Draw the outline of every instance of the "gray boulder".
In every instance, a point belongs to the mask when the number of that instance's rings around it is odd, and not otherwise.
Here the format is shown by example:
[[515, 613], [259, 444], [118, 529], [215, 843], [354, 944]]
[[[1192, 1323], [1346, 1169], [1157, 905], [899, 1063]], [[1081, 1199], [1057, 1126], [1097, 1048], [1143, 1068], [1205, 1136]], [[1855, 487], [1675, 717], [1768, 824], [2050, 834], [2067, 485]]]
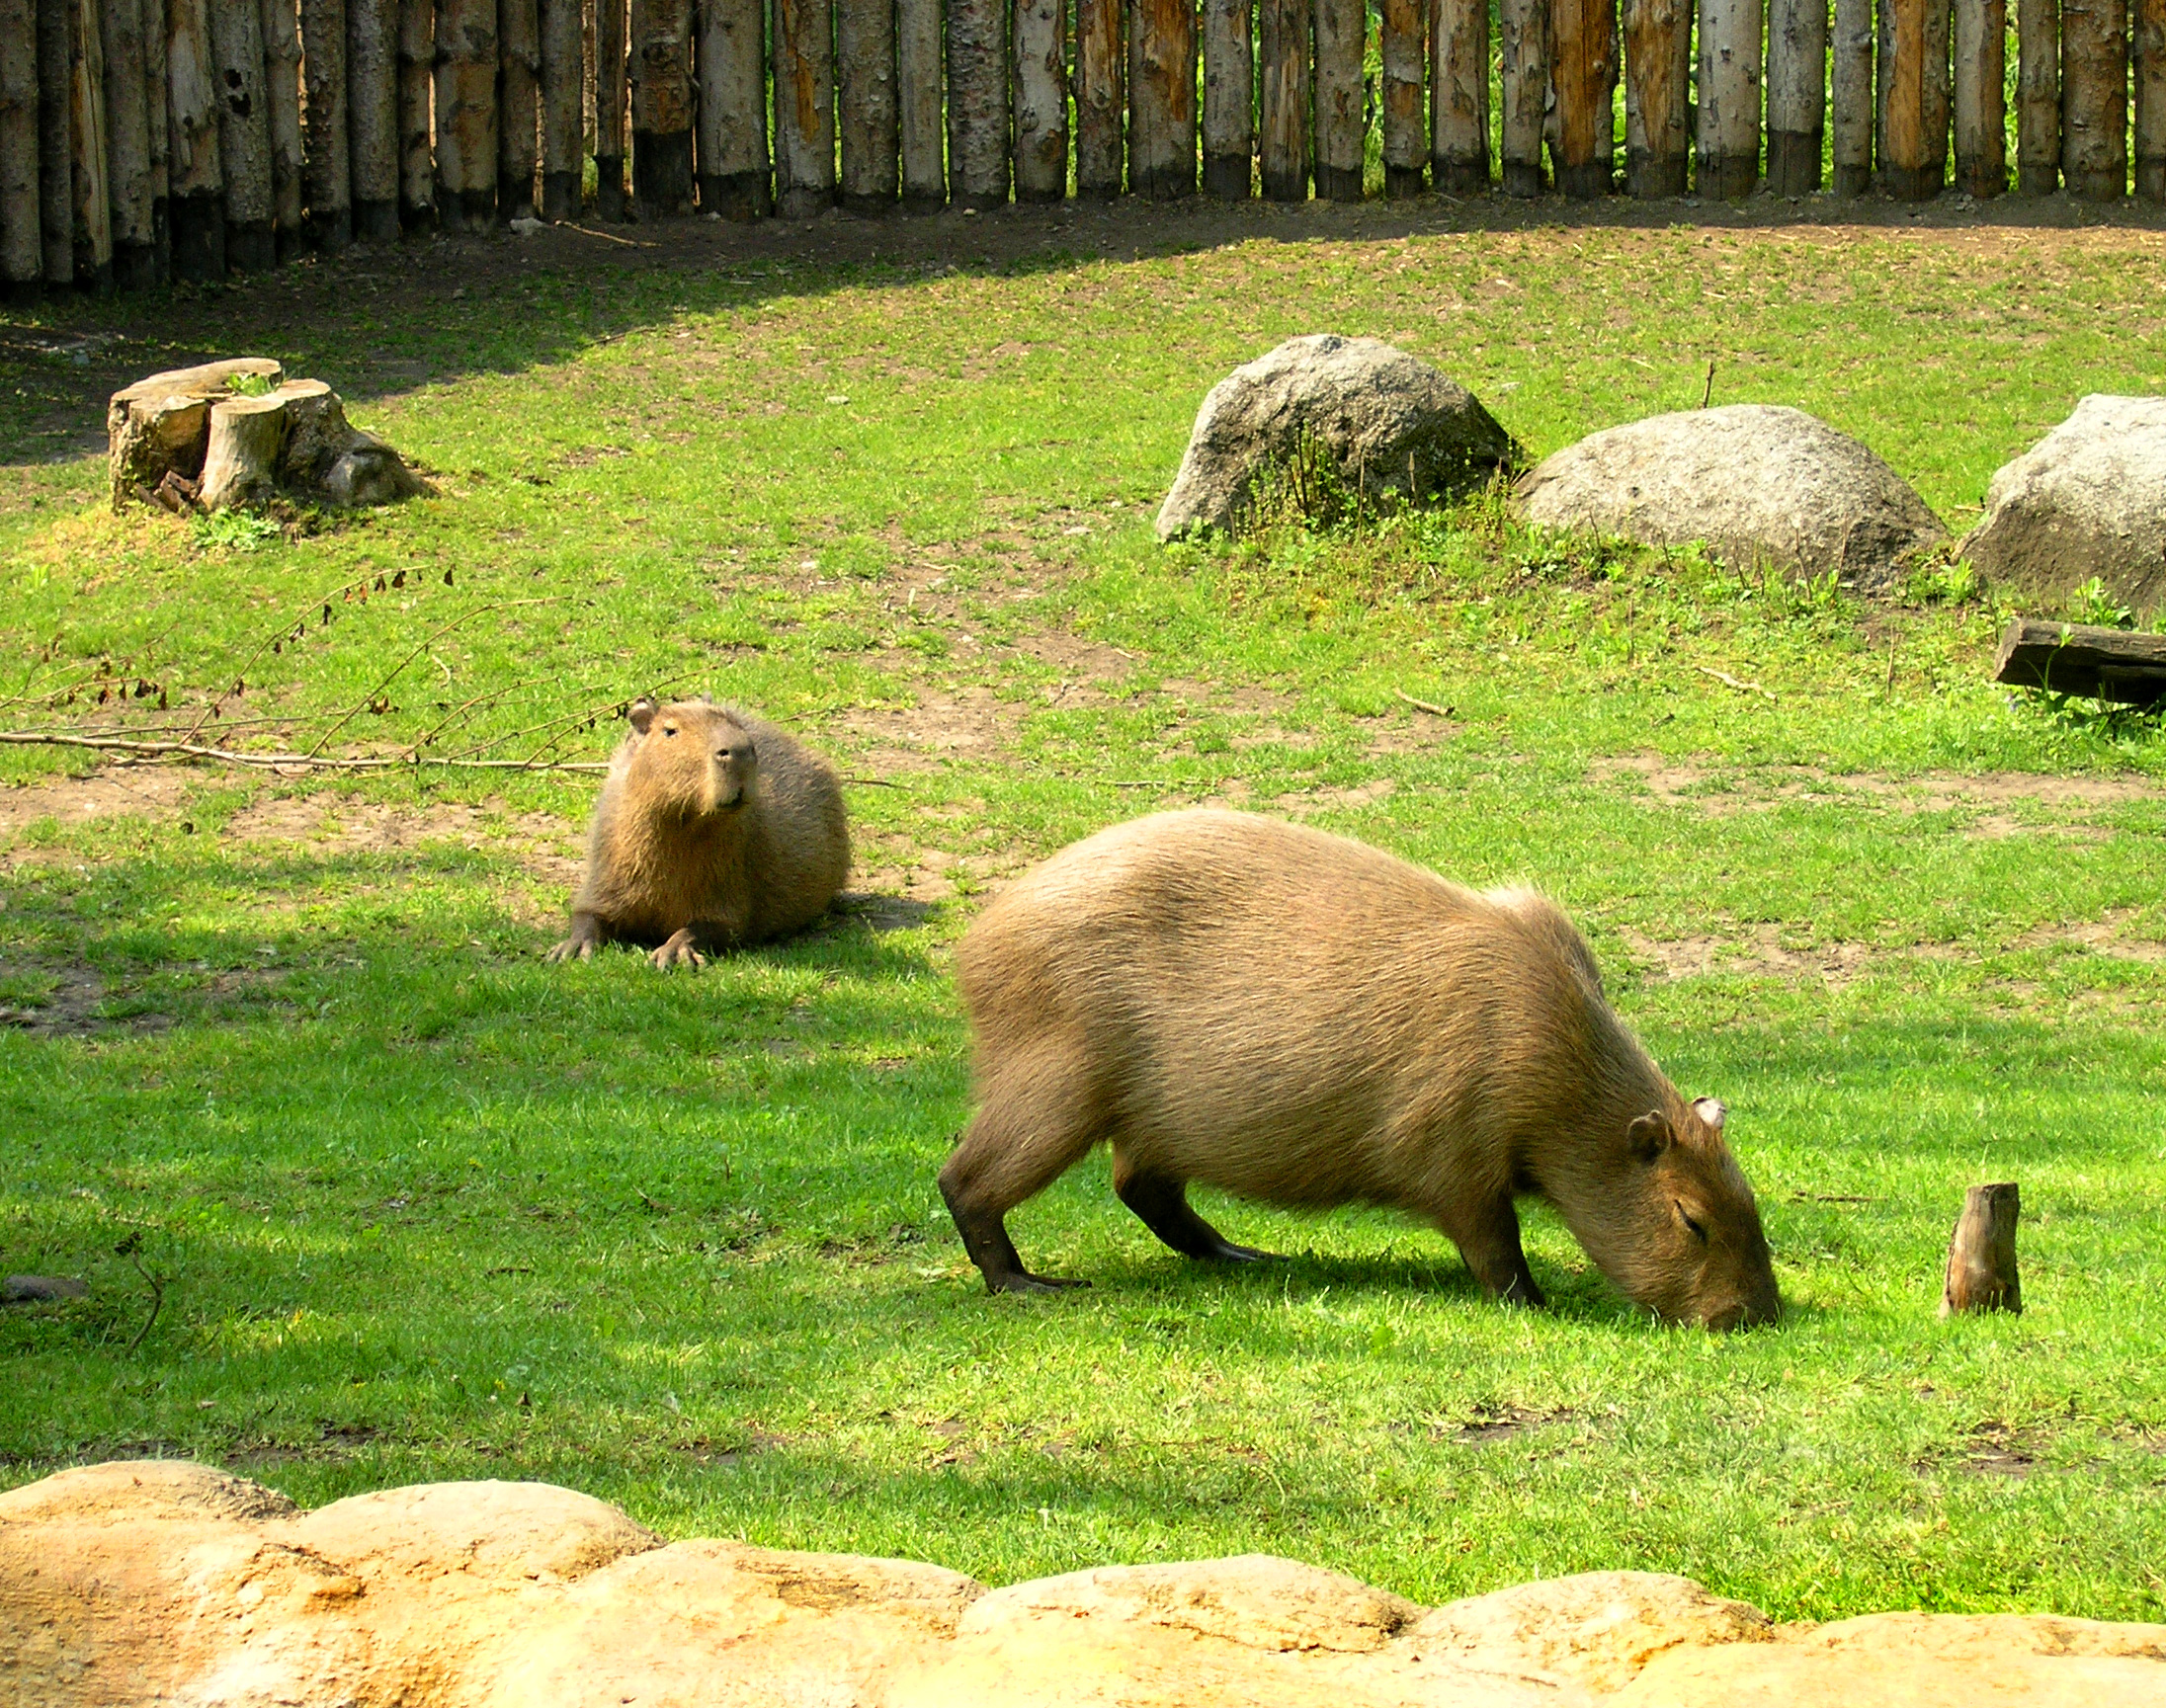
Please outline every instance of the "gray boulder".
[[1472, 394], [1427, 364], [1375, 339], [1323, 334], [1295, 338], [1236, 369], [1208, 392], [1199, 413], [1180, 469], [1157, 519], [1158, 537], [1165, 541], [1197, 527], [1232, 528], [1265, 472], [1294, 455], [1304, 434], [1332, 459], [1345, 482], [1428, 498], [1471, 485], [1514, 460], [1515, 444]]
[[1547, 458], [1520, 481], [1517, 492], [1524, 518], [1539, 525], [1615, 535], [1649, 544], [1704, 542], [1730, 565], [1762, 562], [1793, 577], [1835, 574], [1869, 592], [1892, 582], [1906, 557], [1947, 536], [1947, 529], [1902, 478], [1867, 447], [1803, 411], [1782, 406], [1736, 405], [1658, 416], [1595, 434]]
[[1963, 545], [1972, 566], [1989, 582], [2041, 600], [2054, 600], [2097, 577], [2115, 599], [2146, 614], [2166, 601], [2166, 398], [2086, 395], [2064, 423], [1996, 473], [1987, 490], [1985, 517]]

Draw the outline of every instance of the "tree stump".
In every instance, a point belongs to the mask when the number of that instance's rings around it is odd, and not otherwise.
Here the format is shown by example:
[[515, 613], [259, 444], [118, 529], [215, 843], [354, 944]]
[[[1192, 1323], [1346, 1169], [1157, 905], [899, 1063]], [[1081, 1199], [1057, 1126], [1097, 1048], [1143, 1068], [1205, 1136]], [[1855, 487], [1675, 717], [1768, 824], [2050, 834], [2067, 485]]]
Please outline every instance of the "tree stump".
[[210, 405], [208, 445], [199, 499], [206, 510], [215, 511], [261, 503], [275, 493], [287, 427], [287, 399], [275, 391], [266, 395], [232, 397]]
[[260, 376], [276, 384], [283, 376], [280, 363], [270, 359], [239, 359], [154, 374], [114, 394], [108, 408], [109, 459], [112, 501], [118, 511], [138, 483], [155, 488], [169, 469], [193, 481], [203, 472], [211, 403], [229, 395], [229, 378], [244, 375]]
[[2022, 1309], [2016, 1247], [2020, 1189], [2012, 1181], [1971, 1186], [1951, 1238], [1940, 1316], [1998, 1310], [2020, 1313]]

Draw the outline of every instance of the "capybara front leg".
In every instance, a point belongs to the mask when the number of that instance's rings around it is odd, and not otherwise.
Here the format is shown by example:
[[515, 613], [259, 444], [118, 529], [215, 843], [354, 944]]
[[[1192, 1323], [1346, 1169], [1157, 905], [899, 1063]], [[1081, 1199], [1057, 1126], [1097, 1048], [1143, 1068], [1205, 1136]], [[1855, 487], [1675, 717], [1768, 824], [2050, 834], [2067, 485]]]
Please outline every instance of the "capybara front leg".
[[1464, 1215], [1448, 1218], [1443, 1229], [1458, 1246], [1470, 1271], [1488, 1292], [1502, 1303], [1544, 1309], [1547, 1302], [1532, 1274], [1525, 1256], [1518, 1216], [1511, 1197], [1504, 1193]]
[[546, 959], [552, 963], [569, 959], [590, 960], [595, 950], [606, 938], [600, 919], [592, 913], [580, 912], [572, 916], [569, 935], [549, 949]]
[[1115, 1187], [1123, 1202], [1168, 1247], [1199, 1261], [1251, 1261], [1272, 1260], [1274, 1254], [1229, 1243], [1187, 1203], [1185, 1182], [1160, 1175], [1126, 1169], [1117, 1153], [1115, 1168]]

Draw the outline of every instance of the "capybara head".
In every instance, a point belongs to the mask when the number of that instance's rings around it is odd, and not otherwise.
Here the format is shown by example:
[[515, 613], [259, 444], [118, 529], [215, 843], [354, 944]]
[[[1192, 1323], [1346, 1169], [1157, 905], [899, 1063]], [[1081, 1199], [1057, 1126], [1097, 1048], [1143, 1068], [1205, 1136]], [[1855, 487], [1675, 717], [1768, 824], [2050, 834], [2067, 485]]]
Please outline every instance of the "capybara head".
[[627, 765], [626, 785], [648, 809], [678, 812], [690, 819], [734, 810], [750, 797], [758, 768], [753, 738], [723, 709], [704, 699], [662, 704], [643, 698], [629, 707], [629, 720], [638, 744]]
[[1776, 1321], [1782, 1305], [1755, 1196], [1723, 1139], [1724, 1105], [1710, 1097], [1650, 1110], [1633, 1118], [1619, 1138], [1623, 1171], [1583, 1242], [1629, 1297], [1667, 1319], [1724, 1330]]

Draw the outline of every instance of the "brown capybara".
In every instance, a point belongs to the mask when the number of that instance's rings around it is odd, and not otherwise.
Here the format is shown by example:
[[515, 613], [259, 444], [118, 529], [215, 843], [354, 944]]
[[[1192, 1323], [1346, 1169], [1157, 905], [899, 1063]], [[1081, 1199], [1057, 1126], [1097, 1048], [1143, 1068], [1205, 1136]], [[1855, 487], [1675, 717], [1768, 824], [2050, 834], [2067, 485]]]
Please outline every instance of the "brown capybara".
[[600, 943], [623, 940], [648, 947], [655, 966], [702, 965], [708, 952], [786, 935], [806, 926], [828, 908], [849, 870], [848, 834], [839, 780], [829, 766], [777, 727], [759, 718], [701, 699], [663, 704], [642, 698], [629, 708], [630, 732], [614, 756], [592, 823], [586, 868], [573, 902], [570, 935], [550, 950], [548, 959], [589, 958]]
[[1723, 1105], [1682, 1098], [1608, 1005], [1590, 949], [1555, 906], [1531, 890], [1468, 891], [1378, 851], [1295, 825], [1242, 813], [1197, 810], [1156, 815], [1109, 829], [1057, 854], [999, 896], [972, 925], [958, 953], [959, 982], [975, 1034], [977, 1112], [939, 1177], [968, 1254], [994, 1292], [1068, 1285], [1024, 1270], [1003, 1217], [1106, 1141], [1119, 1196], [1165, 1244], [1191, 1257], [1241, 1261], [1262, 1255], [1228, 1243], [1186, 1203], [1190, 1180], [1288, 1207], [1385, 1204], [1432, 1220], [1494, 1297], [1531, 1306], [1544, 1303], [1524, 1256], [1514, 1198], [1532, 1192], [1554, 1204], [1587, 1254], [1630, 1299], [1662, 1316], [1723, 1328], [1775, 1319], [1781, 1304], [1754, 1194], [1722, 1140]]

